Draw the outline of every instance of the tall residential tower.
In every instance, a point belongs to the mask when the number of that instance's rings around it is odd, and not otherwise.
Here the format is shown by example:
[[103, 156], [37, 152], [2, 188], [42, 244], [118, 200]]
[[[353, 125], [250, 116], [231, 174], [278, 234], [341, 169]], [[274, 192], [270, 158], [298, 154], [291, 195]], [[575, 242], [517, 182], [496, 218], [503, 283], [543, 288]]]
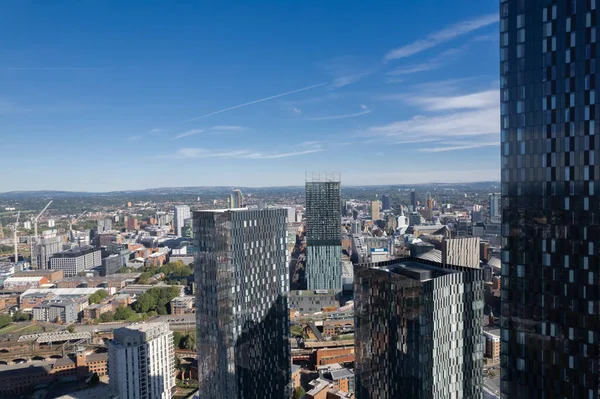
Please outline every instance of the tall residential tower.
[[600, 136], [596, 95], [600, 82], [597, 78], [599, 1], [594, 0], [501, 0], [500, 5], [500, 66], [503, 251], [502, 255], [501, 372], [501, 393], [506, 398], [599, 398], [600, 351], [599, 286], [600, 268], [600, 168], [599, 164]]
[[177, 236], [182, 236], [182, 230], [185, 224], [185, 220], [191, 218], [191, 213], [189, 205], [176, 205], [174, 212], [174, 231]]
[[197, 330], [199, 389], [197, 398], [204, 399], [261, 398], [285, 398], [290, 396], [290, 358], [288, 338], [289, 322], [287, 295], [289, 289], [288, 256], [286, 244], [286, 210], [270, 208], [257, 210], [239, 209], [194, 212], [194, 245], [196, 253], [195, 276], [196, 280]]
[[313, 174], [306, 180], [306, 228], [307, 250], [306, 273], [307, 285], [309, 290], [322, 289], [342, 291], [341, 277], [341, 257], [342, 253], [341, 242], [341, 182], [338, 174], [328, 175]]

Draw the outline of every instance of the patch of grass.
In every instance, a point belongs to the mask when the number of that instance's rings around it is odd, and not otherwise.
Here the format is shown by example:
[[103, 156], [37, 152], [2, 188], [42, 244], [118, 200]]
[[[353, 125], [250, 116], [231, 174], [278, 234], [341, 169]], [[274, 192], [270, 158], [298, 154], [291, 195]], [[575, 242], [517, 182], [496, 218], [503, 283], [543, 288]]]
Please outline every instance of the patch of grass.
[[3, 334], [10, 334], [23, 327], [21, 326], [12, 324], [0, 329], [0, 335]]
[[18, 331], [20, 335], [21, 334], [30, 334], [37, 333], [42, 331], [42, 327], [41, 326], [36, 324], [32, 324], [32, 325], [26, 327]]

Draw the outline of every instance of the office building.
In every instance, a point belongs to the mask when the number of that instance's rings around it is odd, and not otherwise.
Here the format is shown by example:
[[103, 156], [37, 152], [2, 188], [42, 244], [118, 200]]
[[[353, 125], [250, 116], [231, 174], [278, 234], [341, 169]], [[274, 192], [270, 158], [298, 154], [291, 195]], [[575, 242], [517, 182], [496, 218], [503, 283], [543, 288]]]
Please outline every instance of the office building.
[[112, 219], [110, 218], [106, 218], [98, 220], [97, 225], [97, 233], [100, 234], [112, 231]]
[[416, 191], [412, 191], [410, 196], [411, 200], [412, 210], [414, 213], [417, 209], [417, 200]]
[[60, 322], [67, 324], [77, 322], [79, 314], [79, 302], [75, 301], [59, 300], [58, 301], [45, 303], [39, 305], [32, 308], [32, 319], [35, 321], [40, 321], [54, 323]]
[[194, 236], [193, 241], [196, 252], [195, 269], [199, 391], [197, 397], [201, 399], [261, 398], [287, 398], [291, 394], [290, 387], [291, 378], [288, 336], [289, 318], [287, 295], [289, 288], [288, 253], [286, 242], [287, 211], [283, 209], [237, 209], [194, 212]]
[[331, 289], [341, 291], [341, 257], [342, 253], [341, 240], [341, 184], [338, 175], [319, 175], [311, 176], [306, 183], [306, 231], [307, 251], [306, 274], [308, 290]]
[[139, 230], [139, 222], [137, 218], [130, 216], [128, 217], [126, 217], [126, 221], [125, 223], [128, 231], [132, 231]]
[[371, 219], [374, 221], [376, 221], [380, 219], [380, 205], [379, 201], [376, 200], [371, 202]]
[[174, 233], [178, 236], [182, 236], [182, 230], [185, 224], [186, 220], [191, 218], [191, 214], [190, 207], [186, 205], [179, 205], [175, 206], [174, 217]]
[[173, 336], [168, 323], [145, 323], [141, 324], [133, 324], [125, 328], [119, 328], [114, 331], [114, 338], [108, 341], [108, 369], [110, 390], [122, 399], [170, 399], [173, 395], [175, 388], [175, 378]]
[[389, 210], [391, 209], [390, 196], [386, 194], [385, 193], [382, 197], [382, 206], [383, 210]]
[[86, 271], [102, 265], [101, 251], [89, 246], [84, 246], [82, 247], [77, 247], [64, 251], [58, 252], [52, 255], [50, 259], [50, 269], [55, 270], [62, 270], [65, 277], [71, 277], [77, 275], [78, 273]]
[[598, 1], [502, 0], [500, 4], [500, 64], [502, 160], [502, 221], [503, 249], [502, 253], [501, 364], [502, 368], [501, 391], [504, 398], [599, 398], [600, 352], [597, 347], [600, 339], [599, 241], [600, 237], [600, 171], [597, 160], [600, 147], [600, 128], [596, 92], [598, 84], [596, 69], [599, 54], [597, 46]]
[[483, 272], [479, 269], [449, 265], [445, 267], [440, 263], [412, 258], [401, 258], [381, 263], [357, 265], [354, 272], [355, 332], [355, 387], [357, 399], [372, 398], [386, 399], [401, 398], [455, 398], [480, 399], [482, 394], [483, 341], [482, 324], [484, 303]]
[[49, 259], [53, 254], [62, 250], [63, 236], [53, 236], [55, 237], [40, 238], [32, 240], [31, 249], [31, 264], [33, 269], [49, 269]]
[[489, 195], [489, 204], [490, 218], [497, 218], [501, 217], [501, 194], [497, 193], [494, 193]]
[[230, 194], [229, 199], [229, 206], [232, 210], [233, 209], [241, 208], [245, 206], [244, 201], [244, 197], [240, 189], [236, 189]]
[[453, 265], [471, 267], [477, 268], [480, 267], [480, 239], [477, 237], [469, 237], [467, 238], [443, 239], [441, 248], [442, 263], [444, 265]]

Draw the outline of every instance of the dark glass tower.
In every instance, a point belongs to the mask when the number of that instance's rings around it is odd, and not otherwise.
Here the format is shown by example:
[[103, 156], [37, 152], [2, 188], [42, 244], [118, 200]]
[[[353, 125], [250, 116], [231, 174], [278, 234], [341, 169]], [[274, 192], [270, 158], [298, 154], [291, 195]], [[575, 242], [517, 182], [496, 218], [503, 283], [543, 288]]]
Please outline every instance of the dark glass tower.
[[198, 365], [199, 389], [196, 399], [222, 399], [285, 398], [290, 396], [291, 365], [288, 340], [289, 316], [286, 294], [289, 290], [286, 241], [286, 209], [264, 209], [260, 210], [234, 209], [231, 210], [194, 212], [194, 247], [196, 254], [195, 276], [196, 284]]
[[306, 275], [308, 290], [322, 289], [342, 291], [341, 276], [341, 257], [342, 253], [341, 242], [341, 184], [338, 176], [319, 176], [311, 176], [311, 181], [306, 181], [306, 222], [307, 256]]
[[501, 391], [504, 398], [599, 398], [599, 315], [600, 186], [598, 180], [600, 176], [600, 133], [596, 124], [599, 109], [596, 101], [598, 56], [597, 42], [598, 0], [501, 0], [500, 5], [500, 34], [503, 242], [502, 265], [501, 364]]
[[482, 399], [483, 337], [482, 327], [483, 311], [483, 271], [478, 268], [443, 266], [439, 263], [412, 258], [404, 258], [390, 261], [356, 266], [354, 270], [355, 334], [355, 383], [357, 399], [384, 399], [407, 398], [422, 399], [443, 398]]

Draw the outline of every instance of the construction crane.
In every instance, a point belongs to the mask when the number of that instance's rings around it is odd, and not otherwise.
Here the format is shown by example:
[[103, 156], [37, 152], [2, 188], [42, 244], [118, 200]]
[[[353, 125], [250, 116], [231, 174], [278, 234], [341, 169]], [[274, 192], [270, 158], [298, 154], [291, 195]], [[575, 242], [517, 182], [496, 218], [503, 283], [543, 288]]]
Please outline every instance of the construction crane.
[[11, 227], [13, 231], [14, 245], [14, 264], [18, 263], [18, 239], [17, 235], [18, 231], [18, 224], [20, 215], [20, 211], [18, 211], [16, 221]]
[[42, 215], [47, 209], [53, 201], [54, 200], [51, 200], [36, 217], [31, 219], [31, 220], [34, 224], [34, 236], [37, 241], [38, 235], [38, 223], [39, 219]]
[[72, 226], [77, 223], [77, 221], [87, 213], [87, 211], [85, 211], [78, 216], [78, 217], [71, 221], [69, 221], [70, 229], [68, 230], [72, 231]]

